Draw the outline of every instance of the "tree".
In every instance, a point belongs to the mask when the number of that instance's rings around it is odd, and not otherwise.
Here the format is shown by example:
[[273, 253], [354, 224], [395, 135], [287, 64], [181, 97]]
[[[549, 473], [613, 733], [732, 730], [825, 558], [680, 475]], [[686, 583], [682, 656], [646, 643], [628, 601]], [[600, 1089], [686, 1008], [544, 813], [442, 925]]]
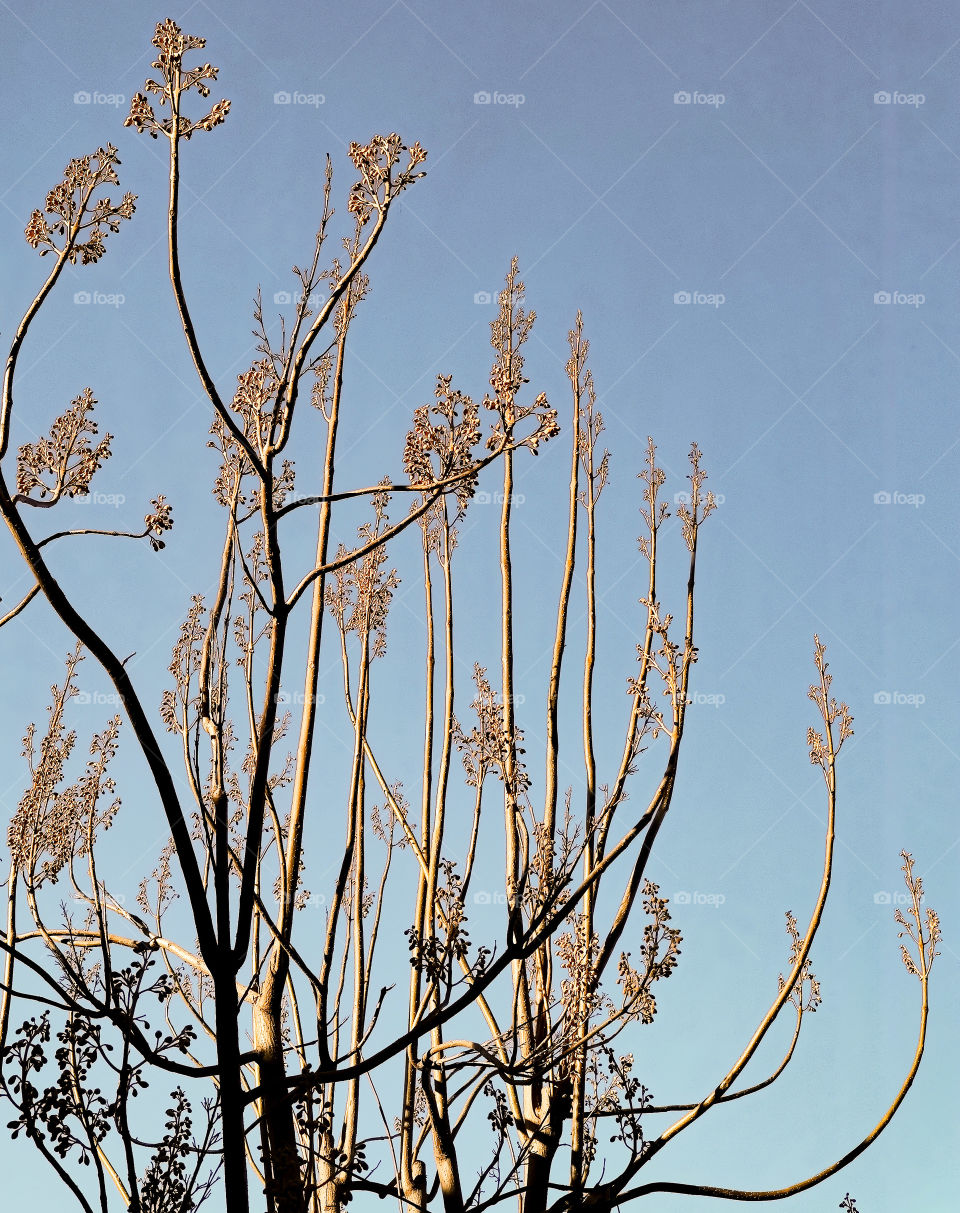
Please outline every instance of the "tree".
[[[905, 1097], [922, 1057], [939, 923], [904, 851], [908, 914], [897, 913], [905, 965], [921, 984], [920, 1039], [903, 1085], [875, 1127], [823, 1171], [776, 1191], [750, 1192], [641, 1178], [641, 1169], [711, 1109], [773, 1084], [792, 1058], [804, 1017], [821, 1001], [810, 957], [832, 878], [837, 756], [853, 725], [847, 705], [833, 698], [824, 647], [815, 637], [812, 699], [820, 719], [806, 741], [826, 788], [825, 854], [818, 896], [805, 927], [788, 912], [789, 967], [755, 1033], [710, 1091], [689, 1104], [654, 1103], [622, 1042], [656, 1017], [655, 984], [675, 970], [682, 940], [649, 867], [652, 848], [673, 801], [694, 663], [694, 586], [700, 528], [715, 507], [696, 444], [690, 448], [689, 490], [676, 507], [689, 570], [678, 621], [661, 606], [658, 573], [668, 511], [653, 440], [642, 470], [640, 549], [647, 565], [634, 673], [627, 679], [622, 756], [610, 782], [601, 782], [595, 751], [599, 503], [610, 469], [580, 315], [569, 335], [569, 511], [545, 702], [545, 753], [527, 757], [519, 710], [512, 518], [520, 461], [559, 436], [558, 410], [527, 390], [523, 351], [535, 320], [513, 261], [492, 327], [490, 388], [479, 403], [439, 374], [434, 403], [415, 410], [398, 475], [344, 491], [335, 475], [350, 324], [370, 287], [365, 268], [397, 198], [423, 176], [424, 150], [392, 133], [349, 148], [355, 170], [342, 255], [324, 260], [335, 213], [329, 160], [319, 229], [290, 323], [273, 336], [258, 295], [254, 316], [259, 355], [226, 400], [207, 367], [181, 281], [178, 241], [181, 143], [224, 122], [230, 102], [218, 100], [200, 120], [188, 116], [193, 91], [208, 98], [218, 69], [183, 63], [205, 44], [167, 19], [154, 34], [156, 75], [134, 99], [125, 124], [169, 144], [168, 270], [185, 340], [209, 403], [223, 530], [214, 593], [190, 599], [160, 709], [162, 739], [120, 655], [56, 580], [46, 550], [93, 534], [163, 547], [174, 517], [164, 494], [154, 498], [140, 531], [69, 528], [34, 536], [30, 512], [89, 495], [112, 439], [98, 436], [93, 388], [84, 388], [43, 439], [18, 446], [15, 491], [0, 477], [0, 509], [35, 585], [0, 621], [9, 626], [42, 594], [75, 641], [41, 733], [31, 724], [23, 741], [30, 779], [9, 829], [10, 866], [0, 1022], [0, 1082], [14, 1136], [28, 1136], [85, 1211], [122, 1203], [143, 1213], [197, 1208], [222, 1181], [226, 1209], [243, 1213], [261, 1189], [271, 1213], [339, 1213], [352, 1199], [391, 1198], [403, 1209], [612, 1210], [659, 1191], [766, 1201], [793, 1195], [835, 1174], [876, 1140]], [[75, 159], [28, 222], [26, 241], [53, 265], [15, 333], [7, 360], [0, 418], [0, 460], [10, 460], [16, 366], [34, 319], [69, 265], [95, 263], [136, 206], [130, 193], [116, 203], [102, 191], [118, 184], [115, 146]], [[475, 665], [473, 703], [461, 712], [453, 592], [459, 531], [486, 468], [499, 468], [500, 679]], [[398, 574], [388, 560], [418, 535], [424, 598], [423, 753], [409, 794], [383, 761], [379, 733], [400, 708], [379, 673]], [[124, 732], [142, 755], [171, 836], [132, 909], [112, 893], [98, 863], [98, 841], [120, 811], [111, 766]], [[90, 738], [87, 766], [73, 778], [77, 732], [69, 723], [80, 663], [89, 656], [103, 668], [124, 708]], [[339, 790], [317, 739], [328, 709], [317, 696], [322, 652], [339, 650], [351, 752]], [[795, 1027], [783, 1061], [762, 1083], [735, 1084], [788, 1003]], [[343, 832], [324, 893], [307, 888], [307, 824], [319, 818], [328, 841]], [[502, 919], [497, 941], [476, 942], [467, 908], [490, 900], [495, 848], [502, 848]], [[578, 683], [583, 786], [561, 792], [561, 740], [571, 735], [568, 682]], [[300, 399], [304, 383], [326, 432], [320, 469], [311, 468]], [[585, 649], [570, 672], [570, 612], [579, 568], [585, 590]], [[147, 1078], [175, 1084], [161, 1135], [151, 1123]], [[663, 751], [649, 799], [631, 809], [642, 753]], [[364, 509], [354, 544], [334, 546], [336, 512]], [[322, 897], [326, 925], [313, 937], [303, 929], [303, 909]], [[312, 528], [313, 558], [299, 565], [304, 527]], [[15, 1027], [15, 1002], [43, 1007]], [[304, 491], [295, 480], [294, 451], [310, 480]]]

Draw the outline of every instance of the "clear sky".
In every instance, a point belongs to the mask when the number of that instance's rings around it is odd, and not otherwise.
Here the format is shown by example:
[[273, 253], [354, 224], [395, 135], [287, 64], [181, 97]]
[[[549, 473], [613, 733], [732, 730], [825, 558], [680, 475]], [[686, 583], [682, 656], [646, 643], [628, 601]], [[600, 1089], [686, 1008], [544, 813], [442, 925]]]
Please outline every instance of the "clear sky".
[[[215, 0], [171, 9], [106, 0], [98, 4], [0, 2], [4, 169], [0, 190], [0, 328], [10, 335], [46, 269], [23, 241], [23, 227], [71, 158], [112, 140], [139, 208], [97, 266], [66, 275], [21, 356], [16, 441], [30, 440], [89, 382], [116, 453], [96, 484], [104, 499], [74, 511], [101, 526], [136, 524], [158, 491], [172, 499], [178, 525], [162, 555], [100, 544], [60, 552], [58, 571], [126, 653], [148, 703], [156, 703], [189, 593], [208, 589], [200, 560], [217, 545], [203, 444], [209, 419], [182, 342], [164, 274], [165, 149], [121, 125], [149, 67], [154, 23], [169, 15], [207, 44], [232, 110], [226, 125], [184, 149], [183, 273], [213, 373], [226, 393], [252, 359], [250, 301], [259, 282], [271, 312], [283, 311], [291, 265], [308, 257], [320, 211], [324, 154], [332, 154], [340, 214], [351, 179], [347, 143], [394, 130], [428, 148], [427, 178], [404, 196], [369, 267], [374, 289], [359, 318], [347, 379], [353, 413], [343, 468], [361, 484], [398, 471], [411, 409], [430, 400], [437, 371], [477, 397], [485, 388], [495, 296], [514, 253], [538, 319], [525, 371], [566, 417], [566, 333], [581, 308], [614, 465], [604, 499], [601, 764], [617, 756], [641, 582], [636, 546], [639, 471], [647, 434], [657, 439], [672, 493], [684, 489], [686, 447], [696, 438], [721, 506], [702, 533], [695, 693], [677, 796], [651, 865], [686, 939], [678, 973], [659, 991], [660, 1019], [637, 1040], [637, 1071], [660, 1103], [696, 1098], [714, 1085], [751, 1035], [786, 965], [785, 909], [806, 921], [819, 883], [824, 809], [820, 778], [805, 752], [814, 631], [826, 641], [837, 694], [852, 706], [856, 735], [842, 756], [835, 885], [813, 957], [825, 1004], [806, 1025], [793, 1066], [771, 1091], [711, 1115], [658, 1164], [657, 1176], [729, 1185], [780, 1186], [822, 1168], [866, 1134], [898, 1088], [915, 1046], [919, 988], [900, 966], [894, 918], [901, 848], [911, 849], [944, 928], [925, 1065], [892, 1128], [854, 1166], [788, 1205], [800, 1211], [832, 1210], [850, 1190], [864, 1213], [947, 1213], [957, 1194], [958, 841], [958, 522], [960, 326], [960, 9], [948, 3], [847, 0], [608, 0], [469, 4], [406, 0], [272, 4]], [[542, 628], [557, 588], [567, 450], [560, 441], [522, 468], [518, 525], [524, 675], [542, 672]], [[12, 813], [25, 786], [18, 741], [28, 720], [41, 717], [69, 639], [37, 603], [0, 637], [3, 809]], [[164, 835], [156, 803], [125, 785], [114, 883], [134, 893]], [[0, 1141], [10, 1207], [61, 1208], [61, 1195], [28, 1146]], [[462, 662], [493, 664], [487, 556], [468, 559], [462, 611], [479, 638]], [[0, 593], [8, 607], [29, 588], [8, 543], [0, 540]], [[420, 604], [415, 576], [394, 607], [394, 628], [414, 620]], [[473, 506], [465, 543], [495, 521]], [[693, 1198], [653, 1198], [660, 1213], [693, 1208]], [[536, 753], [541, 713], [522, 722]]]

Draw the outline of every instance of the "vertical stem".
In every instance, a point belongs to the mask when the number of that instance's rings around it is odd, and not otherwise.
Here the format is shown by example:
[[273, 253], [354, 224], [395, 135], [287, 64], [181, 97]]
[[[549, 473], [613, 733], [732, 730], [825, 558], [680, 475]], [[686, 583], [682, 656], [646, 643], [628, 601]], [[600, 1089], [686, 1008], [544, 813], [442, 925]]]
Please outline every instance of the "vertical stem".
[[[370, 697], [370, 638], [368, 614], [364, 623], [363, 646], [358, 693], [355, 732], [354, 773], [350, 809], [354, 817], [356, 845], [354, 851], [353, 886], [351, 909], [351, 929], [353, 940], [354, 979], [351, 1046], [351, 1061], [359, 1060], [359, 1048], [363, 1035], [368, 990], [365, 980], [365, 944], [363, 907], [365, 879], [365, 816], [364, 745]], [[351, 1167], [355, 1157], [359, 1118], [360, 1076], [354, 1076], [347, 1085], [342, 1152], [346, 1155], [344, 1169]]]
[[[510, 541], [510, 530], [513, 484], [513, 452], [509, 450], [504, 455], [503, 495], [500, 531], [500, 552], [502, 607], [501, 656], [503, 696], [502, 715], [506, 759], [504, 772], [505, 810], [505, 869], [508, 912], [513, 916], [519, 876], [517, 837], [516, 754], [514, 742], [515, 733], [513, 621], [513, 580]], [[517, 979], [521, 969], [520, 962], [515, 962], [514, 971]]]
[[214, 973], [215, 1025], [219, 1082], [225, 1206], [229, 1213], [248, 1213], [249, 1202], [243, 1114], [243, 1090], [241, 1077], [238, 1004], [234, 969], [230, 957], [229, 941], [225, 941], [220, 967]]
[[[584, 880], [588, 879], [593, 871], [595, 855], [596, 779], [596, 763], [593, 743], [592, 702], [596, 639], [595, 551], [596, 547], [595, 510], [598, 493], [594, 457], [597, 428], [592, 386], [588, 384], [588, 398], [582, 455], [586, 479], [585, 502], [587, 517], [587, 634], [584, 663], [583, 688], [583, 738], [586, 790], [583, 862]], [[586, 1176], [584, 1113], [587, 1047], [578, 1045], [572, 1057], [571, 1143], [570, 1184], [573, 1194], [580, 1195]], [[583, 900], [579, 929], [582, 971], [577, 974], [579, 987], [575, 1031], [583, 1036], [589, 1032], [593, 953], [593, 913], [596, 890], [593, 885], [587, 887]]]
[[8, 1030], [16, 952], [16, 890], [18, 874], [15, 862], [12, 859], [7, 884], [6, 954], [4, 967], [3, 988], [0, 992], [0, 1057], [5, 1047]]
[[[293, 909], [302, 845], [302, 833], [317, 707], [317, 692], [324, 609], [325, 578], [321, 576], [314, 581], [311, 606], [309, 645], [304, 681], [304, 704], [297, 750], [297, 761], [294, 779], [285, 869], [286, 896], [281, 909], [279, 924], [281, 939], [289, 940], [292, 928]], [[325, 499], [332, 493], [335, 468], [335, 455], [346, 340], [350, 316], [351, 300], [349, 290], [342, 308], [325, 456], [322, 493]], [[332, 507], [330, 500], [323, 500], [320, 510], [316, 550], [316, 566], [321, 567], [326, 563]], [[278, 963], [286, 954], [282, 948], [277, 950]]]
[[582, 392], [581, 376], [586, 352], [582, 336], [582, 316], [578, 311], [575, 329], [569, 335], [571, 354], [567, 369], [573, 391], [573, 421], [567, 541], [563, 579], [559, 598], [556, 629], [548, 695], [547, 716], [547, 760], [546, 765], [544, 822], [549, 840], [554, 838], [557, 801], [557, 765], [559, 750], [558, 706], [562, 660], [566, 641], [567, 615], [575, 565], [577, 532], [580, 453], [580, 419]]
[[[452, 748], [454, 705], [454, 664], [452, 579], [451, 566], [453, 547], [445, 497], [442, 508], [442, 565], [444, 577], [444, 640], [445, 686], [443, 745], [437, 784], [436, 810], [429, 870], [429, 883], [427, 903], [430, 908], [430, 936], [436, 935], [438, 912], [436, 896], [445, 820], [446, 794]], [[442, 1060], [438, 1060], [432, 1075], [424, 1068], [424, 1089], [427, 1094], [433, 1126], [434, 1153], [439, 1183], [447, 1213], [463, 1213], [463, 1197], [455, 1144], [450, 1127], [446, 1074]], [[436, 1027], [431, 1034], [431, 1046], [438, 1051], [442, 1041], [442, 1030]], [[437, 982], [433, 1001], [435, 1010], [440, 1008], [440, 990]]]
[[[431, 564], [430, 512], [421, 524], [424, 560], [425, 614], [427, 628], [425, 670], [425, 726], [423, 760], [420, 845], [422, 854], [428, 858], [427, 872], [419, 869], [414, 925], [418, 938], [424, 938], [428, 907], [427, 890], [431, 851], [432, 819], [432, 760], [434, 729], [435, 632]], [[400, 1177], [404, 1195], [411, 1208], [422, 1208], [425, 1195], [422, 1188], [423, 1165], [415, 1156], [416, 1127], [414, 1121], [418, 1060], [416, 1042], [412, 1042], [405, 1053], [401, 1121]], [[414, 965], [411, 972], [408, 1011], [410, 1025], [419, 1012], [422, 986], [420, 968]]]

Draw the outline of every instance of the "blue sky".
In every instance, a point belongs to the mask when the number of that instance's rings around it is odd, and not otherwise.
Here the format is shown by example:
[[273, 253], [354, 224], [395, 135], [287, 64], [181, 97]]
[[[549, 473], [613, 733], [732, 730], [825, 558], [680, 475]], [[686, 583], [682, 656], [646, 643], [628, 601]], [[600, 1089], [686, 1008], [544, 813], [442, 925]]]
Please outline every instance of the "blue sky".
[[[109, 0], [95, 7], [0, 3], [4, 98], [0, 327], [10, 335], [45, 270], [21, 232], [68, 160], [110, 140], [120, 148], [122, 187], [140, 195], [137, 211], [97, 266], [69, 274], [43, 313], [21, 359], [16, 441], [28, 441], [89, 382], [116, 451], [97, 484], [110, 501], [73, 509], [91, 525], [136, 524], [158, 491], [172, 499], [178, 524], [164, 554], [94, 542], [59, 554], [58, 573], [112, 633], [151, 703], [158, 701], [171, 646], [191, 592], [207, 589], [203, 560], [218, 544], [203, 444], [209, 419], [185, 352], [164, 275], [165, 149], [121, 126], [130, 96], [143, 85], [155, 22], [168, 15], [202, 37], [233, 107], [226, 126], [184, 148], [183, 275], [215, 379], [228, 392], [252, 357], [250, 301], [259, 282], [271, 312], [283, 311], [291, 265], [308, 257], [320, 209], [324, 156], [331, 153], [341, 214], [351, 177], [346, 145], [392, 129], [428, 148], [427, 178], [404, 196], [369, 267], [374, 288], [358, 319], [348, 378], [352, 412], [342, 483], [370, 483], [395, 470], [412, 408], [430, 400], [438, 371], [477, 397], [485, 388], [496, 293], [514, 253], [538, 317], [525, 371], [566, 417], [566, 333], [581, 308], [613, 464], [604, 510], [601, 763], [618, 756], [639, 594], [637, 483], [647, 433], [657, 440], [672, 494], [684, 488], [686, 447], [696, 438], [721, 506], [702, 533], [696, 683], [680, 786], [650, 873], [673, 900], [685, 941], [679, 971], [660, 992], [661, 1019], [637, 1043], [638, 1070], [659, 1101], [695, 1098], [715, 1083], [752, 1034], [787, 959], [783, 911], [809, 914], [819, 881], [824, 799], [804, 747], [814, 631], [826, 641], [837, 694], [852, 706], [856, 735], [842, 756], [835, 885], [813, 957], [825, 1003], [805, 1028], [795, 1063], [772, 1091], [708, 1117], [657, 1169], [663, 1177], [751, 1187], [789, 1183], [829, 1163], [870, 1129], [899, 1085], [913, 1051], [919, 989], [900, 966], [893, 912], [901, 847], [911, 850], [944, 926], [926, 1062], [893, 1127], [856, 1165], [788, 1207], [832, 1210], [849, 1189], [864, 1213], [951, 1209], [957, 1186], [957, 944], [958, 574], [960, 163], [960, 14], [946, 3], [761, 2], [440, 4], [416, 0], [365, 0], [351, 5], [204, 3], [166, 11]], [[560, 441], [521, 468], [521, 673], [539, 688], [543, 626], [557, 588], [567, 450]], [[0, 636], [5, 810], [14, 809], [25, 784], [18, 742], [27, 721], [41, 715], [69, 641], [40, 604]], [[463, 668], [495, 662], [491, 551], [480, 546], [488, 517], [475, 505], [464, 532]], [[156, 805], [127, 785], [115, 849], [116, 881], [134, 890], [164, 834]], [[30, 1151], [0, 1141], [6, 1176], [29, 1174], [33, 1208], [59, 1208], [57, 1187], [33, 1181]], [[403, 625], [415, 627], [420, 600], [414, 575], [393, 607], [400, 669]], [[4, 604], [29, 588], [2, 540]], [[694, 1207], [692, 1198], [656, 1198], [663, 1213]], [[680, 564], [665, 569], [679, 607]], [[536, 751], [541, 709], [524, 724]]]

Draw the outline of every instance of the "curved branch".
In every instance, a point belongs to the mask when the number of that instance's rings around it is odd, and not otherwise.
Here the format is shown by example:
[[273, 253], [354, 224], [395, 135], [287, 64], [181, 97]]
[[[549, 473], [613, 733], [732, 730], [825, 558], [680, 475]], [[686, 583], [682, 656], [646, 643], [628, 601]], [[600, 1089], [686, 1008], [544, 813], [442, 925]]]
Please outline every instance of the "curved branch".
[[[818, 897], [801, 945], [797, 948], [793, 967], [776, 997], [740, 1056], [712, 1091], [650, 1144], [641, 1156], [631, 1160], [618, 1177], [594, 1190], [592, 1208], [615, 1208], [627, 1184], [640, 1169], [672, 1139], [697, 1120], [723, 1097], [751, 1059], [800, 980], [822, 917], [831, 881], [835, 831], [836, 797], [836, 754], [848, 734], [849, 722], [845, 705], [838, 706], [829, 697], [831, 676], [827, 674], [823, 647], [815, 636], [815, 653], [820, 685], [811, 687], [810, 696], [820, 709], [825, 728], [825, 737], [820, 737], [811, 729], [808, 734], [811, 750], [811, 760], [822, 767], [828, 794], [828, 809], [823, 872]], [[840, 718], [840, 736], [835, 742], [832, 724]]]
[[292, 609], [314, 581], [320, 577], [361, 560], [370, 553], [389, 541], [426, 513], [442, 494], [444, 490], [438, 490], [433, 496], [425, 498], [424, 502], [413, 510], [402, 520], [359, 548], [323, 565], [315, 567], [301, 579], [286, 601], [286, 607], [288, 611]]
[[69, 257], [76, 235], [74, 230], [61, 251], [50, 273], [21, 320], [13, 339], [7, 358], [4, 374], [0, 410], [0, 461], [5, 457], [8, 448], [13, 404], [13, 382], [18, 356], [30, 326], [37, 313], [51, 291]]
[[171, 96], [172, 126], [169, 136], [171, 153], [170, 158], [168, 217], [169, 275], [182, 326], [192, 360], [205, 392], [218, 415], [248, 459], [263, 484], [269, 480], [263, 462], [243, 432], [237, 425], [221, 398], [203, 359], [183, 289], [180, 270], [178, 240], [179, 194], [179, 130], [178, 95]]
[[0, 471], [0, 510], [26, 563], [53, 609], [68, 629], [99, 662], [120, 696], [135, 736], [148, 765], [165, 812], [183, 874], [202, 954], [211, 958], [217, 945], [199, 866], [173, 778], [147, 716], [122, 661], [77, 609], [52, 574], [13, 503], [4, 478]]
[[119, 537], [137, 539], [147, 538], [151, 533], [150, 528], [138, 533], [121, 531], [89, 528], [84, 528], [57, 532], [37, 541], [36, 545], [38, 550], [47, 544], [64, 537], [84, 535], [97, 535], [107, 537]]
[[[799, 1036], [803, 1012], [798, 1012], [792, 1038], [785, 1055], [776, 1070], [765, 1079], [753, 1085], [734, 1092], [728, 1092], [718, 1099], [717, 1103], [727, 1103], [756, 1093], [772, 1084], [784, 1071], [792, 1058]], [[642, 1109], [643, 1114], [658, 1114], [688, 1111], [698, 1107], [696, 1102], [670, 1105], [645, 1105]], [[631, 1109], [615, 1108], [595, 1109], [590, 1115], [597, 1118], [622, 1115]]]
[[389, 193], [389, 180], [383, 205], [378, 210], [377, 219], [366, 242], [353, 259], [350, 266], [333, 290], [308, 331], [287, 372], [286, 382], [278, 392], [278, 399], [285, 395], [288, 417], [285, 431], [290, 432], [292, 417], [299, 392], [299, 383], [309, 351], [319, 333], [329, 319], [344, 294], [349, 288], [378, 241], [385, 225], [392, 200], [396, 195]]
[[622, 1202], [657, 1192], [704, 1196], [743, 1201], [771, 1201], [787, 1198], [814, 1187], [844, 1168], [868, 1148], [886, 1128], [901, 1105], [917, 1074], [924, 1050], [929, 1007], [926, 980], [923, 980], [922, 1008], [918, 1041], [910, 1069], [897, 1095], [873, 1130], [835, 1162], [816, 1174], [784, 1188], [754, 1191], [670, 1182], [653, 1182], [622, 1193], [608, 1206], [587, 1204], [588, 1208], [613, 1208]]
[[[450, 488], [476, 475], [506, 452], [519, 450], [523, 443], [511, 443], [504, 440], [489, 454], [484, 456], [465, 470], [428, 483], [415, 483], [381, 484], [369, 487], [304, 497], [283, 507], [275, 512], [275, 517], [279, 519], [299, 508], [312, 505], [338, 502], [383, 493], [394, 494], [407, 492], [416, 493], [427, 493], [437, 489]], [[509, 432], [514, 428], [511, 424]]]
[[16, 607], [0, 618], [0, 627], [9, 622], [22, 612], [25, 608], [40, 591], [41, 587], [39, 583], [36, 583], [23, 599], [19, 603]]

